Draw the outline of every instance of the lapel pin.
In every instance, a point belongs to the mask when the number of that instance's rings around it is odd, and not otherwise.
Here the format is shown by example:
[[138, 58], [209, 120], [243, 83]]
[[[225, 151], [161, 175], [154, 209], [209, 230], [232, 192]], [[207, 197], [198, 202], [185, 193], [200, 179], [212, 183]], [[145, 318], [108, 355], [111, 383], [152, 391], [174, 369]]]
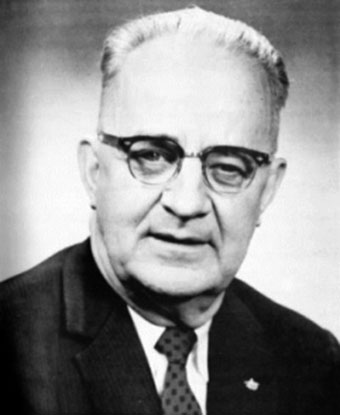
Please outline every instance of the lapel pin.
[[260, 383], [256, 381], [252, 378], [251, 378], [248, 380], [244, 381], [246, 388], [252, 391], [257, 391], [260, 385]]

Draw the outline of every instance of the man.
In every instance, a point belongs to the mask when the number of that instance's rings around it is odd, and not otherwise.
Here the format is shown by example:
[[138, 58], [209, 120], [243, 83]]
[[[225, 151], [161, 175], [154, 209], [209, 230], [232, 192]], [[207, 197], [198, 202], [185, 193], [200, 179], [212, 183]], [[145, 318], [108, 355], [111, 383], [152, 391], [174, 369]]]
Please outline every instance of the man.
[[3, 284], [1, 291], [2, 381], [3, 402], [23, 414], [251, 414], [338, 414], [340, 348], [333, 336], [301, 316], [274, 303], [235, 278], [261, 216], [275, 195], [284, 174], [287, 162], [276, 155], [280, 111], [287, 98], [288, 80], [281, 56], [264, 37], [246, 25], [196, 8], [141, 18], [113, 31], [106, 41], [102, 60], [103, 86], [97, 139], [80, 143], [79, 157], [82, 176], [93, 211], [90, 240], [60, 252], [34, 269]]

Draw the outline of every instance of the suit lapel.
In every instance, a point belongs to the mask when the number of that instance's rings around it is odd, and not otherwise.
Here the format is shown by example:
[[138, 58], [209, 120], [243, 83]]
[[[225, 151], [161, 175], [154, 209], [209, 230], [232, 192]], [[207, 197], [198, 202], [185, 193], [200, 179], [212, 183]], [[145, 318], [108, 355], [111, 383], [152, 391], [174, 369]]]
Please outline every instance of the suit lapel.
[[121, 313], [113, 312], [98, 335], [88, 348], [77, 355], [76, 359], [93, 401], [96, 413], [136, 414], [140, 415], [145, 414], [155, 415], [161, 413], [159, 399], [156, 392], [147, 362], [131, 321], [126, 311]]
[[99, 272], [92, 257], [88, 241], [76, 249], [67, 262], [64, 269], [64, 286], [65, 322], [67, 330], [70, 334], [84, 337], [86, 346], [74, 357], [80, 373], [85, 383], [89, 395], [93, 404], [93, 413], [105, 413], [149, 415], [156, 415], [161, 413], [160, 403], [149, 368], [146, 358], [125, 304], [108, 285]]
[[256, 319], [244, 303], [234, 294], [231, 286], [227, 291], [224, 303], [215, 317], [211, 328], [209, 340], [209, 363], [208, 410], [208, 415], [235, 414], [256, 414], [267, 415], [276, 413], [277, 399], [277, 382], [273, 367], [277, 367], [270, 349], [265, 340], [261, 327]]

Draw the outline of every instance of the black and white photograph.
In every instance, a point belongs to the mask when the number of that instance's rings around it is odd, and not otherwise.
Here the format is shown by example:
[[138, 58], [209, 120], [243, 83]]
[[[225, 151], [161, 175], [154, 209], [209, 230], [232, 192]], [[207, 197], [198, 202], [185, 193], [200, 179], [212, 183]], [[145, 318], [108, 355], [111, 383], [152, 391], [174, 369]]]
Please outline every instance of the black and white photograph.
[[1, 413], [24, 415], [340, 415], [340, 1], [334, 0], [200, 0], [193, 2], [178, 0], [2, 0], [0, 4], [0, 39], [2, 62], [0, 69], [0, 184], [0, 385]]

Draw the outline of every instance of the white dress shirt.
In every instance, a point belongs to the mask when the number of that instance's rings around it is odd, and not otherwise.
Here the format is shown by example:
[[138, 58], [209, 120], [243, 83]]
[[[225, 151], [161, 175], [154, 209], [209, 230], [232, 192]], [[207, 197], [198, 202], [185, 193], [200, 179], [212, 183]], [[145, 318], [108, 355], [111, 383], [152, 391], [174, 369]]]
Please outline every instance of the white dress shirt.
[[[197, 337], [197, 341], [189, 355], [186, 366], [187, 377], [189, 385], [197, 400], [201, 408], [203, 415], [206, 415], [207, 384], [209, 379], [208, 368], [208, 334], [211, 323], [211, 320], [195, 330]], [[128, 308], [143, 347], [146, 357], [148, 361], [158, 394], [160, 395], [163, 389], [164, 382], [168, 363], [166, 356], [158, 352], [154, 346], [166, 328], [155, 325], [146, 320], [130, 307]]]

